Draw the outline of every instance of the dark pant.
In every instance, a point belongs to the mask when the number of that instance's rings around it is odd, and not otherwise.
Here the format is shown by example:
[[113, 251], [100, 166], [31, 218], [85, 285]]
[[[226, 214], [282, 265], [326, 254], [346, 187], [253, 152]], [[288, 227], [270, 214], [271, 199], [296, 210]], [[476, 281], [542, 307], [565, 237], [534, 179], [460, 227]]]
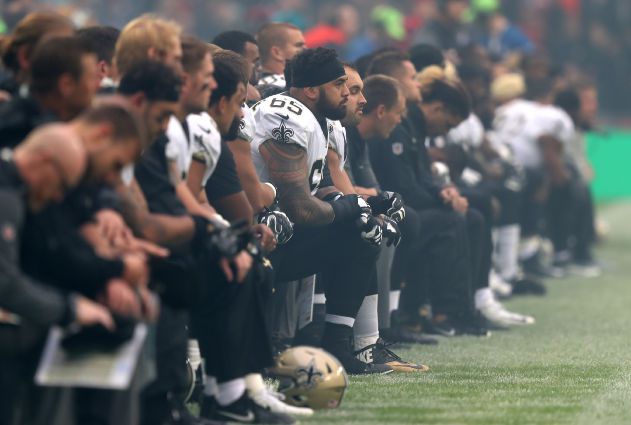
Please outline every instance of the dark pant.
[[554, 246], [555, 252], [565, 251], [569, 250], [569, 240], [571, 235], [573, 216], [576, 212], [574, 202], [575, 201], [570, 183], [562, 186], [552, 186], [547, 205], [547, 212], [546, 233], [550, 238]]
[[187, 328], [189, 319], [187, 311], [172, 308], [163, 302], [161, 309], [156, 331], [156, 380], [147, 387], [141, 394], [141, 423], [146, 425], [163, 422], [170, 412], [169, 398], [173, 398], [187, 390], [187, 375], [186, 362], [188, 339], [188, 333]]
[[33, 407], [38, 405], [30, 394], [33, 389], [32, 383], [36, 366], [39, 359], [43, 342], [46, 335], [47, 329], [24, 324], [17, 326], [6, 324], [0, 324], [0, 389], [2, 389], [0, 399], [0, 425], [12, 425], [17, 415], [22, 417], [35, 415], [34, 411], [29, 413], [29, 406]]
[[288, 243], [278, 248], [270, 256], [275, 272], [277, 282], [286, 282], [317, 274], [324, 287], [327, 303], [327, 314], [353, 318], [356, 316], [375, 271], [374, 266], [380, 249], [370, 245], [361, 239], [358, 231], [353, 223], [341, 223], [339, 224], [317, 227], [296, 226], [294, 235]]
[[575, 258], [580, 261], [592, 260], [591, 248], [595, 240], [594, 217], [594, 207], [591, 193], [586, 185], [580, 181], [571, 181], [562, 186], [552, 186], [547, 207], [548, 218], [547, 233], [553, 243], [556, 252], [572, 249]]
[[499, 202], [501, 207], [499, 216], [489, 223], [499, 227], [519, 224], [522, 215], [523, 195], [523, 191], [518, 188], [513, 188], [507, 187], [506, 183], [503, 179], [502, 181], [488, 181], [484, 182], [479, 186], [481, 190], [495, 197]]
[[265, 314], [265, 308], [271, 294], [272, 270], [255, 260], [252, 269], [243, 283], [228, 282], [217, 266], [209, 266], [205, 268], [203, 283], [199, 288], [191, 317], [194, 336], [198, 339], [201, 353], [205, 360], [207, 374], [216, 377], [219, 383], [232, 380], [253, 373], [259, 373], [265, 368], [273, 365], [271, 342]]
[[[408, 207], [406, 218], [401, 225], [403, 239], [395, 256], [392, 279], [393, 287], [405, 280], [406, 284], [401, 297], [400, 308], [414, 316], [421, 303], [429, 299], [435, 312], [445, 314], [458, 314], [469, 311], [471, 307], [471, 284], [467, 227], [467, 220], [462, 216], [452, 211], [437, 208], [418, 211]], [[404, 276], [400, 274], [404, 269]]]
[[545, 205], [547, 180], [543, 170], [535, 169], [525, 169], [525, 185], [522, 194], [522, 210], [520, 223], [522, 237], [528, 237], [541, 235], [543, 230], [543, 224], [545, 221]]
[[596, 240], [595, 217], [595, 208], [592, 194], [590, 188], [582, 184], [577, 189], [577, 193], [576, 197], [577, 201], [575, 219], [573, 223], [573, 234], [575, 239], [575, 243], [573, 247], [574, 258], [579, 261], [587, 261], [592, 260], [592, 248]]
[[490, 272], [492, 264], [492, 253], [493, 249], [492, 234], [492, 224], [494, 220], [490, 195], [486, 190], [482, 189], [469, 189], [461, 191], [463, 196], [468, 200], [470, 209], [467, 212], [466, 217], [469, 241], [471, 264], [472, 287], [474, 291], [488, 286]]

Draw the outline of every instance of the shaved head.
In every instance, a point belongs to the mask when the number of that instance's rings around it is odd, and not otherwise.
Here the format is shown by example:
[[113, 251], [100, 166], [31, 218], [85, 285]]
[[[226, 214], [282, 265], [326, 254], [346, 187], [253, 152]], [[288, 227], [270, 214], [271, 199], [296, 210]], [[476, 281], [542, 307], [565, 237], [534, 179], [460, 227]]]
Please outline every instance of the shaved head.
[[39, 128], [32, 132], [14, 151], [14, 161], [28, 189], [28, 199], [30, 208], [35, 211], [40, 210], [51, 202], [60, 202], [68, 192], [79, 184], [83, 177], [87, 166], [87, 153], [81, 140], [68, 124], [50, 124]]

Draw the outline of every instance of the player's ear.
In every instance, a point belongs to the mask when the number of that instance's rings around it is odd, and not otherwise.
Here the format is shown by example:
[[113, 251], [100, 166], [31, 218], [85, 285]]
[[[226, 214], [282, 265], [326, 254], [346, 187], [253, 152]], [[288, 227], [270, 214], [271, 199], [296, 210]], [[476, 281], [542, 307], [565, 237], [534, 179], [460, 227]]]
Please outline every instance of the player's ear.
[[381, 104], [376, 108], [377, 118], [381, 120], [385, 116], [386, 112], [386, 108], [384, 104]]
[[19, 63], [21, 69], [29, 69], [30, 67], [29, 50], [27, 46], [23, 46], [18, 48], [17, 53], [17, 59]]
[[145, 103], [146, 99], [145, 93], [143, 92], [139, 92], [133, 95], [132, 95], [130, 99], [130, 103], [136, 107], [140, 107]]
[[64, 98], [70, 96], [73, 92], [76, 86], [76, 83], [73, 77], [68, 73], [64, 73], [58, 78], [57, 83], [57, 88], [59, 92]]
[[218, 111], [220, 115], [226, 114], [228, 110], [229, 106], [230, 100], [227, 96], [222, 96], [219, 101], [217, 107], [218, 105]]
[[272, 46], [271, 50], [270, 51], [273, 58], [278, 61], [283, 61], [284, 63], [284, 56], [281, 49], [277, 46]]
[[152, 60], [157, 60], [158, 58], [158, 52], [156, 48], [152, 46], [153, 47], [149, 47], [147, 51], [147, 57]]
[[303, 89], [305, 95], [309, 100], [313, 101], [317, 101], [319, 98], [320, 91], [319, 87], [308, 87]]
[[101, 78], [105, 78], [107, 75], [109, 68], [109, 66], [105, 60], [101, 60], [98, 64], [98, 68]]

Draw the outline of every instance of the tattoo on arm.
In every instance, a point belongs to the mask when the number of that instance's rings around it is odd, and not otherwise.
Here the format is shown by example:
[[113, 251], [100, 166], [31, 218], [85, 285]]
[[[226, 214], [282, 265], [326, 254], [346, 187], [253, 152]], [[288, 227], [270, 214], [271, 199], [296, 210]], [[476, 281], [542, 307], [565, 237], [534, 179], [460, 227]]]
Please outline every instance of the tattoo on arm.
[[305, 150], [297, 146], [288, 144], [282, 144], [269, 139], [258, 148], [267, 165], [272, 183], [277, 187], [277, 196], [282, 209], [288, 215], [290, 219], [296, 223], [316, 226], [330, 224], [335, 216], [329, 203], [323, 202], [312, 196], [309, 189], [308, 180], [307, 154]]
[[153, 216], [149, 212], [146, 200], [135, 178], [130, 186], [120, 185], [117, 189], [117, 193], [119, 194], [122, 206], [122, 214], [126, 222], [130, 227], [135, 235], [152, 241], [158, 243], [162, 242], [166, 238], [167, 231], [159, 220], [155, 220]]

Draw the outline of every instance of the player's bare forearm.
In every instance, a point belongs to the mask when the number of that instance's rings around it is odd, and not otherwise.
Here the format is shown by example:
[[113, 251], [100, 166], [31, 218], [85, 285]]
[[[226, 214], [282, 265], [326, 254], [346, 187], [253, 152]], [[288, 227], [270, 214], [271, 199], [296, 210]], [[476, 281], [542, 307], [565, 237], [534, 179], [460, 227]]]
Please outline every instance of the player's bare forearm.
[[329, 149], [327, 153], [327, 162], [329, 165], [329, 170], [335, 187], [339, 189], [342, 193], [346, 195], [351, 194], [355, 194], [356, 192], [348, 175], [340, 166], [340, 159], [337, 153], [333, 149]]
[[563, 185], [568, 181], [570, 177], [564, 162], [563, 155], [563, 145], [559, 140], [552, 136], [543, 136], [539, 139], [539, 143], [542, 153], [543, 161], [545, 169], [548, 171], [552, 181], [555, 185]]
[[251, 156], [249, 142], [237, 138], [234, 142], [227, 144], [234, 156], [238, 175], [248, 199], [255, 213], [260, 212], [263, 208], [268, 207], [274, 202], [274, 196], [272, 190], [267, 186], [261, 183], [256, 172]]
[[270, 140], [261, 145], [259, 149], [267, 165], [271, 180], [277, 189], [277, 195], [281, 208], [294, 223], [315, 226], [330, 224], [334, 218], [333, 210], [329, 204], [321, 201], [311, 195], [308, 184], [306, 151], [298, 146], [283, 144]]
[[365, 198], [368, 197], [372, 196], [376, 196], [379, 194], [378, 193], [377, 189], [373, 188], [368, 188], [360, 186], [354, 186], [355, 192]]
[[170, 248], [184, 245], [192, 240], [194, 232], [194, 224], [191, 218], [187, 216], [170, 216], [154, 214], [149, 212], [144, 196], [135, 179], [130, 186], [120, 185], [116, 189], [120, 197], [122, 208], [122, 214], [126, 223], [132, 230], [135, 235], [160, 245], [166, 246]]
[[189, 168], [189, 171], [186, 180], [186, 184], [191, 192], [195, 197], [203, 191], [203, 180], [206, 168], [205, 164], [197, 160], [193, 159]]

